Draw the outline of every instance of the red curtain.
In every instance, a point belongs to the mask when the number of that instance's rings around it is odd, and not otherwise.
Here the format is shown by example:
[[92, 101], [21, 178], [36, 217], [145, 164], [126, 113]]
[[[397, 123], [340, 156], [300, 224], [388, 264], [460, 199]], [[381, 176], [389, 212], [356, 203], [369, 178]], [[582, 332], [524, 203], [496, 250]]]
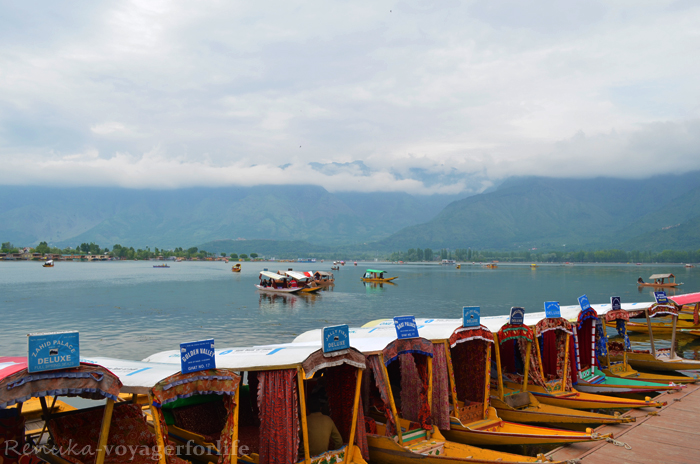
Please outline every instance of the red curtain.
[[431, 422], [430, 418], [431, 414], [427, 396], [429, 380], [427, 362], [428, 357], [422, 354], [406, 353], [400, 353], [399, 358], [401, 369], [401, 414], [402, 418], [418, 423], [423, 428], [427, 430], [432, 430]]
[[381, 408], [386, 420], [386, 435], [391, 436], [396, 435], [397, 431], [395, 422], [392, 413], [388, 393], [388, 379], [385, 378], [381, 361], [377, 355], [372, 355], [367, 358], [368, 364], [373, 372], [376, 386], [379, 392], [382, 402]]
[[258, 405], [260, 417], [260, 449], [259, 460], [260, 464], [294, 464], [297, 460], [299, 441], [299, 413], [297, 389], [297, 371], [293, 369], [287, 370], [263, 371], [258, 373]]
[[[347, 443], [350, 437], [352, 423], [354, 399], [356, 386], [356, 377], [358, 373], [358, 368], [346, 364], [327, 369], [324, 375], [326, 378], [326, 393], [329, 401], [330, 411], [330, 415], [344, 440]], [[369, 460], [369, 454], [364, 421], [363, 406], [362, 402], [359, 402], [359, 409], [357, 418], [355, 443], [360, 448], [363, 458]]]
[[443, 343], [434, 344], [434, 352], [432, 370], [433, 368], [433, 387], [432, 410], [432, 423], [442, 430], [450, 430], [449, 399], [450, 392], [449, 387], [449, 372], [448, 374], [445, 346]]
[[[485, 384], [486, 342], [482, 340], [472, 340], [472, 341], [461, 343], [451, 349], [457, 395], [460, 401], [476, 402], [483, 403], [485, 395]], [[515, 340], [510, 340], [504, 344], [510, 345], [511, 369], [514, 364], [513, 360], [512, 346]], [[506, 372], [514, 372], [507, 368]]]
[[591, 354], [591, 350], [593, 349], [592, 342], [592, 337], [596, 319], [588, 319], [581, 322], [577, 333], [580, 361], [580, 369], [583, 370], [587, 369], [597, 364]]

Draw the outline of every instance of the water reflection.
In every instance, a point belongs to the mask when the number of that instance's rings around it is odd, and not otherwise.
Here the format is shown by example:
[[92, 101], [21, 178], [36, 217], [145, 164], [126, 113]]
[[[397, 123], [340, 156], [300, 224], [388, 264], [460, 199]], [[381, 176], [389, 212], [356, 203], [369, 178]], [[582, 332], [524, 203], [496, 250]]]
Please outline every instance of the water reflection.
[[379, 283], [375, 282], [363, 282], [366, 289], [366, 293], [378, 293], [384, 290], [384, 287], [397, 286], [397, 284], [390, 282]]
[[259, 292], [259, 306], [261, 310], [270, 309], [277, 309], [288, 306], [288, 307], [293, 308], [298, 303], [299, 299], [296, 295], [275, 293]]

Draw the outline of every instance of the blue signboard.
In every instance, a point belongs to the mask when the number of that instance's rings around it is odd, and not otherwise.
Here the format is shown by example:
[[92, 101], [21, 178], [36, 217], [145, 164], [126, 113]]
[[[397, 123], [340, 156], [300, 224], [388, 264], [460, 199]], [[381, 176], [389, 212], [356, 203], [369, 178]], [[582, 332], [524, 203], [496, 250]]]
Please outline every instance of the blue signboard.
[[656, 302], [660, 304], [665, 304], [669, 302], [665, 291], [655, 291], [654, 294]]
[[578, 301], [582, 311], [590, 308], [591, 306], [587, 297], [588, 296], [584, 294], [578, 298]]
[[327, 353], [349, 349], [350, 345], [349, 340], [349, 325], [338, 325], [340, 326], [324, 327], [322, 333], [322, 340], [323, 352]]
[[524, 308], [520, 307], [513, 307], [511, 308], [510, 317], [510, 324], [517, 325], [522, 325], [524, 322], [524, 316], [525, 312]]
[[611, 297], [611, 310], [621, 310], [621, 298], [618, 296], [615, 296]]
[[180, 344], [181, 371], [183, 374], [216, 368], [214, 349], [214, 339], [205, 340], [185, 343]]
[[463, 327], [480, 327], [480, 307], [463, 307]]
[[561, 316], [560, 307], [559, 302], [545, 302], [544, 305], [546, 318], [560, 318]]
[[394, 318], [394, 323], [398, 339], [404, 339], [415, 338], [419, 337], [418, 329], [415, 320], [415, 316], [398, 316]]
[[60, 333], [28, 334], [28, 372], [31, 373], [77, 367], [80, 365], [79, 338], [79, 332], [64, 332]]

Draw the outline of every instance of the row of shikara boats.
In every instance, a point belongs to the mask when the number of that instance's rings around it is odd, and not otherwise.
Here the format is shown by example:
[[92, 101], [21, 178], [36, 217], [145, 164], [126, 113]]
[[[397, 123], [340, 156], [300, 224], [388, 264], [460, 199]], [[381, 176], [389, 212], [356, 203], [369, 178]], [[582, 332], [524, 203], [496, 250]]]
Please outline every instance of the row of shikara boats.
[[[492, 450], [488, 446], [558, 444], [605, 439], [588, 428], [583, 432], [550, 427], [577, 424], [591, 425], [633, 422], [634, 418], [607, 412], [635, 408], [659, 408], [665, 404], [645, 395], [683, 388], [684, 384], [697, 382], [697, 377], [674, 375], [669, 371], [700, 368], [700, 362], [680, 358], [672, 351], [665, 353], [652, 347], [646, 359], [630, 348], [624, 327], [635, 317], [670, 317], [675, 321], [684, 309], [673, 303], [632, 303], [614, 311], [606, 304], [589, 308], [561, 307], [561, 317], [547, 318], [541, 313], [527, 314], [520, 323], [507, 316], [484, 317], [477, 326], [463, 328], [461, 319], [415, 319], [419, 336], [398, 339], [393, 320], [377, 320], [349, 330], [349, 348], [327, 354], [322, 348], [322, 329], [307, 331], [288, 344], [215, 349], [216, 368], [190, 373], [180, 372], [180, 350], [156, 353], [139, 362], [104, 357], [82, 358], [80, 366], [39, 375], [28, 373], [26, 357], [0, 357], [0, 419], [4, 441], [37, 446], [11, 448], [24, 451], [23, 462], [79, 463], [170, 463], [197, 462], [285, 464], [302, 463], [401, 463], [419, 459], [427, 463], [513, 463], [549, 461], [545, 455], [525, 456]], [[340, 448], [311, 456], [306, 408], [310, 396], [322, 394], [345, 444]], [[76, 409], [56, 398], [60, 396], [77, 396], [100, 401], [96, 407]], [[604, 325], [613, 323], [623, 342], [608, 341]], [[44, 423], [35, 430], [25, 430], [26, 419], [40, 416]], [[700, 293], [685, 297], [686, 304], [700, 303]], [[13, 456], [3, 456], [4, 462], [12, 462]]]
[[294, 271], [290, 269], [286, 271], [281, 270], [276, 273], [266, 270], [261, 271], [259, 278], [260, 282], [255, 285], [258, 290], [273, 293], [315, 293], [326, 287], [334, 285], [335, 281], [333, 274], [325, 271], [307, 272]]

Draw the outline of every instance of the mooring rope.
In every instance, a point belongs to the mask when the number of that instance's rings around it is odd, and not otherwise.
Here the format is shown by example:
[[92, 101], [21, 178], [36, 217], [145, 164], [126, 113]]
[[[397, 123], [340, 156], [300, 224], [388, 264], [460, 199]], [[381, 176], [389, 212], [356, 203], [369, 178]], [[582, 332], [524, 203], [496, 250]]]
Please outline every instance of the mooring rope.
[[595, 432], [594, 431], [591, 435], [592, 439], [597, 441], [604, 440], [609, 443], [614, 444], [612, 445], [623, 447], [628, 450], [631, 450], [632, 448], [630, 445], [624, 442], [618, 441], [608, 436], [605, 436]]

